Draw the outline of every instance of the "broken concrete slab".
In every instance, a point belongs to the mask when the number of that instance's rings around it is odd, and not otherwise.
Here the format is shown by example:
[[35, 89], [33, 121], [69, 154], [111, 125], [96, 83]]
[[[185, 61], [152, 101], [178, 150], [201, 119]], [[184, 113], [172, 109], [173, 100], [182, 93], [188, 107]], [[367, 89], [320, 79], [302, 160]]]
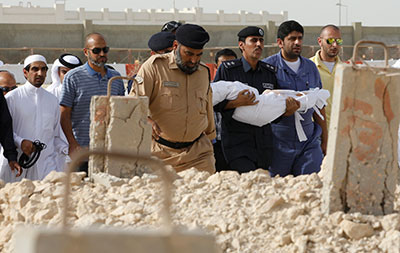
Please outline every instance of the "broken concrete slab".
[[[92, 98], [91, 109], [90, 148], [110, 151], [117, 150], [122, 150], [132, 152], [132, 154], [150, 156], [151, 148], [151, 134], [152, 130], [151, 125], [147, 123], [148, 111], [148, 97], [125, 97], [117, 96], [108, 98], [104, 97], [96, 96]], [[135, 160], [126, 160], [92, 155], [89, 161], [89, 178], [92, 173], [106, 172], [117, 177], [130, 178], [136, 175], [142, 175], [143, 173], [152, 171], [148, 167]]]
[[[148, 97], [142, 97], [136, 98], [134, 97], [111, 97], [110, 102], [110, 119], [106, 129], [105, 142], [106, 150], [123, 150], [131, 152], [133, 154], [150, 156], [151, 152], [151, 140], [152, 126], [147, 122], [148, 112]], [[135, 160], [125, 160], [106, 157], [104, 163], [104, 171], [112, 175], [119, 177], [130, 178], [136, 175], [141, 175], [145, 172], [151, 171], [143, 164]]]
[[105, 229], [91, 228], [76, 230], [68, 230], [45, 228], [22, 228], [17, 231], [15, 238], [15, 253], [48, 253], [56, 251], [67, 253], [87, 253], [110, 252], [127, 252], [148, 253], [158, 252], [161, 253], [170, 253], [174, 252], [181, 253], [204, 253], [202, 252], [216, 253], [220, 252], [218, 249], [213, 236], [200, 231], [187, 231], [183, 232], [179, 231], [170, 233], [163, 231], [150, 230], [146, 231], [114, 229], [109, 228]]
[[399, 171], [397, 163], [397, 135], [399, 123], [400, 111], [400, 70], [376, 68], [360, 67], [355, 69], [350, 65], [341, 64], [337, 68], [335, 77], [333, 103], [329, 133], [327, 155], [324, 164], [323, 209], [329, 213], [340, 211], [379, 215], [393, 213], [393, 206], [395, 187], [398, 182]]

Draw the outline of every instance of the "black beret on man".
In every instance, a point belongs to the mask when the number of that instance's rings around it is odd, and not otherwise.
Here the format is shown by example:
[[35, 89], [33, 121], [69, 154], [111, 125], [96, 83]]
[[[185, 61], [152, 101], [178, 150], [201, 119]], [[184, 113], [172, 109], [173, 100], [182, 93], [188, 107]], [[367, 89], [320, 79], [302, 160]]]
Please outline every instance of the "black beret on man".
[[264, 30], [262, 28], [254, 26], [248, 26], [243, 29], [237, 34], [239, 38], [245, 38], [249, 36], [259, 36], [263, 37], [264, 35]]
[[151, 50], [156, 52], [157, 51], [164, 50], [164, 49], [172, 47], [175, 39], [175, 35], [171, 33], [167, 32], [159, 32], [151, 36], [148, 42], [148, 46]]
[[170, 21], [166, 23], [162, 26], [162, 27], [161, 31], [166, 32], [172, 32], [172, 33], [176, 31], [176, 29], [182, 25], [182, 23], [174, 21]]
[[209, 34], [200, 26], [193, 24], [184, 24], [178, 28], [175, 35], [176, 35], [176, 40], [181, 44], [190, 48], [197, 49], [203, 49], [204, 45], [209, 41]]

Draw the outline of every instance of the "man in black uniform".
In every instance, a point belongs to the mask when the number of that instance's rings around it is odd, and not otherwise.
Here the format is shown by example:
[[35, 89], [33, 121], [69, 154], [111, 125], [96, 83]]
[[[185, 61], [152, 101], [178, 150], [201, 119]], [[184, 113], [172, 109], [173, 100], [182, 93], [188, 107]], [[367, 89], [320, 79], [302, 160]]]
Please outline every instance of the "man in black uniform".
[[12, 170], [16, 169], [18, 171], [17, 176], [20, 176], [22, 170], [20, 166], [17, 162], [17, 152], [16, 147], [14, 143], [12, 123], [12, 119], [8, 108], [7, 103], [2, 92], [0, 92], [0, 143], [3, 148], [3, 154], [5, 158], [7, 158], [9, 165]]
[[[222, 135], [221, 135], [223, 151], [230, 168], [241, 173], [249, 172], [258, 168], [268, 169], [272, 156], [272, 143], [271, 128], [269, 124], [259, 127], [236, 121], [232, 117], [235, 108], [242, 106], [247, 106], [259, 103], [255, 99], [255, 95], [247, 90], [245, 90], [239, 93], [237, 99], [230, 101], [226, 100], [214, 106], [214, 110], [222, 113]], [[239, 40], [238, 44], [242, 54], [242, 58], [223, 62], [216, 74], [214, 82], [221, 80], [232, 81], [239, 81], [257, 89], [261, 95], [266, 89], [277, 89], [277, 80], [275, 74], [275, 67], [259, 60], [262, 55], [264, 44], [264, 33], [263, 29], [254, 26], [250, 26], [241, 30], [238, 34]], [[296, 111], [299, 105], [297, 101], [289, 97], [286, 101], [286, 110], [285, 115], [291, 115]]]

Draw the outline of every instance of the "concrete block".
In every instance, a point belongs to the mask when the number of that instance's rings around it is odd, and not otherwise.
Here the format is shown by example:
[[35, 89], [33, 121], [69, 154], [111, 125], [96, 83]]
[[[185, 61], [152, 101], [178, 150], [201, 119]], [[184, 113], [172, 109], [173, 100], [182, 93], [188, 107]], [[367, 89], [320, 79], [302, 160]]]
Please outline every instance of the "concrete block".
[[[90, 110], [90, 116], [91, 120], [90, 129], [90, 149], [101, 149], [99, 150], [105, 149], [106, 120], [108, 100], [106, 96], [94, 96], [91, 101]], [[89, 157], [89, 178], [92, 173], [104, 172], [104, 156], [94, 155]]]
[[323, 182], [323, 209], [329, 213], [340, 211], [379, 215], [393, 213], [393, 206], [395, 187], [398, 182], [399, 169], [397, 163], [397, 133], [399, 124], [400, 110], [400, 70], [374, 68], [370, 69], [366, 67], [355, 69], [350, 65], [342, 65], [338, 66], [335, 77], [333, 103], [329, 133], [327, 155], [323, 170], [325, 171]]
[[[124, 97], [116, 96], [110, 98], [109, 103], [106, 97], [93, 97], [91, 105], [91, 111], [90, 148], [95, 150], [95, 148], [109, 150], [123, 150], [131, 152], [134, 154], [151, 156], [151, 134], [152, 130], [151, 125], [147, 123], [148, 111], [148, 97]], [[148, 167], [134, 160], [127, 160], [96, 156], [91, 156], [89, 163], [89, 176], [94, 173], [105, 172], [117, 177], [130, 178], [136, 175], [140, 175], [151, 170]]]
[[105, 253], [111, 252], [162, 253], [205, 253], [203, 252], [215, 253], [219, 252], [216, 245], [214, 237], [206, 234], [200, 231], [180, 232], [174, 232], [171, 234], [161, 231], [135, 231], [111, 229], [99, 229], [91, 228], [79, 230], [70, 230], [35, 228], [19, 228], [16, 233], [14, 241], [15, 253], [53, 253], [55, 250], [60, 253]]

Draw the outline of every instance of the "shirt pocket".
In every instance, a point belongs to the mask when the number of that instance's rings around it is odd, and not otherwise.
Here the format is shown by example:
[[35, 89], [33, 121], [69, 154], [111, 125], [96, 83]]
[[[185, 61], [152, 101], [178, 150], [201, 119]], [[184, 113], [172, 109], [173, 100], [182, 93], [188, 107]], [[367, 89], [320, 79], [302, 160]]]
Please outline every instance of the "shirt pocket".
[[177, 108], [175, 107], [179, 106], [179, 90], [177, 89], [169, 89], [163, 88], [165, 89], [161, 89], [160, 94], [160, 106], [163, 108], [168, 109]]
[[207, 112], [207, 93], [201, 90], [196, 90], [195, 94], [196, 98], [196, 102], [197, 106], [198, 109], [200, 114], [206, 114]]
[[43, 122], [43, 130], [46, 131], [53, 131], [54, 125], [53, 126], [54, 122], [55, 115], [53, 115], [49, 113], [43, 113], [42, 124]]

